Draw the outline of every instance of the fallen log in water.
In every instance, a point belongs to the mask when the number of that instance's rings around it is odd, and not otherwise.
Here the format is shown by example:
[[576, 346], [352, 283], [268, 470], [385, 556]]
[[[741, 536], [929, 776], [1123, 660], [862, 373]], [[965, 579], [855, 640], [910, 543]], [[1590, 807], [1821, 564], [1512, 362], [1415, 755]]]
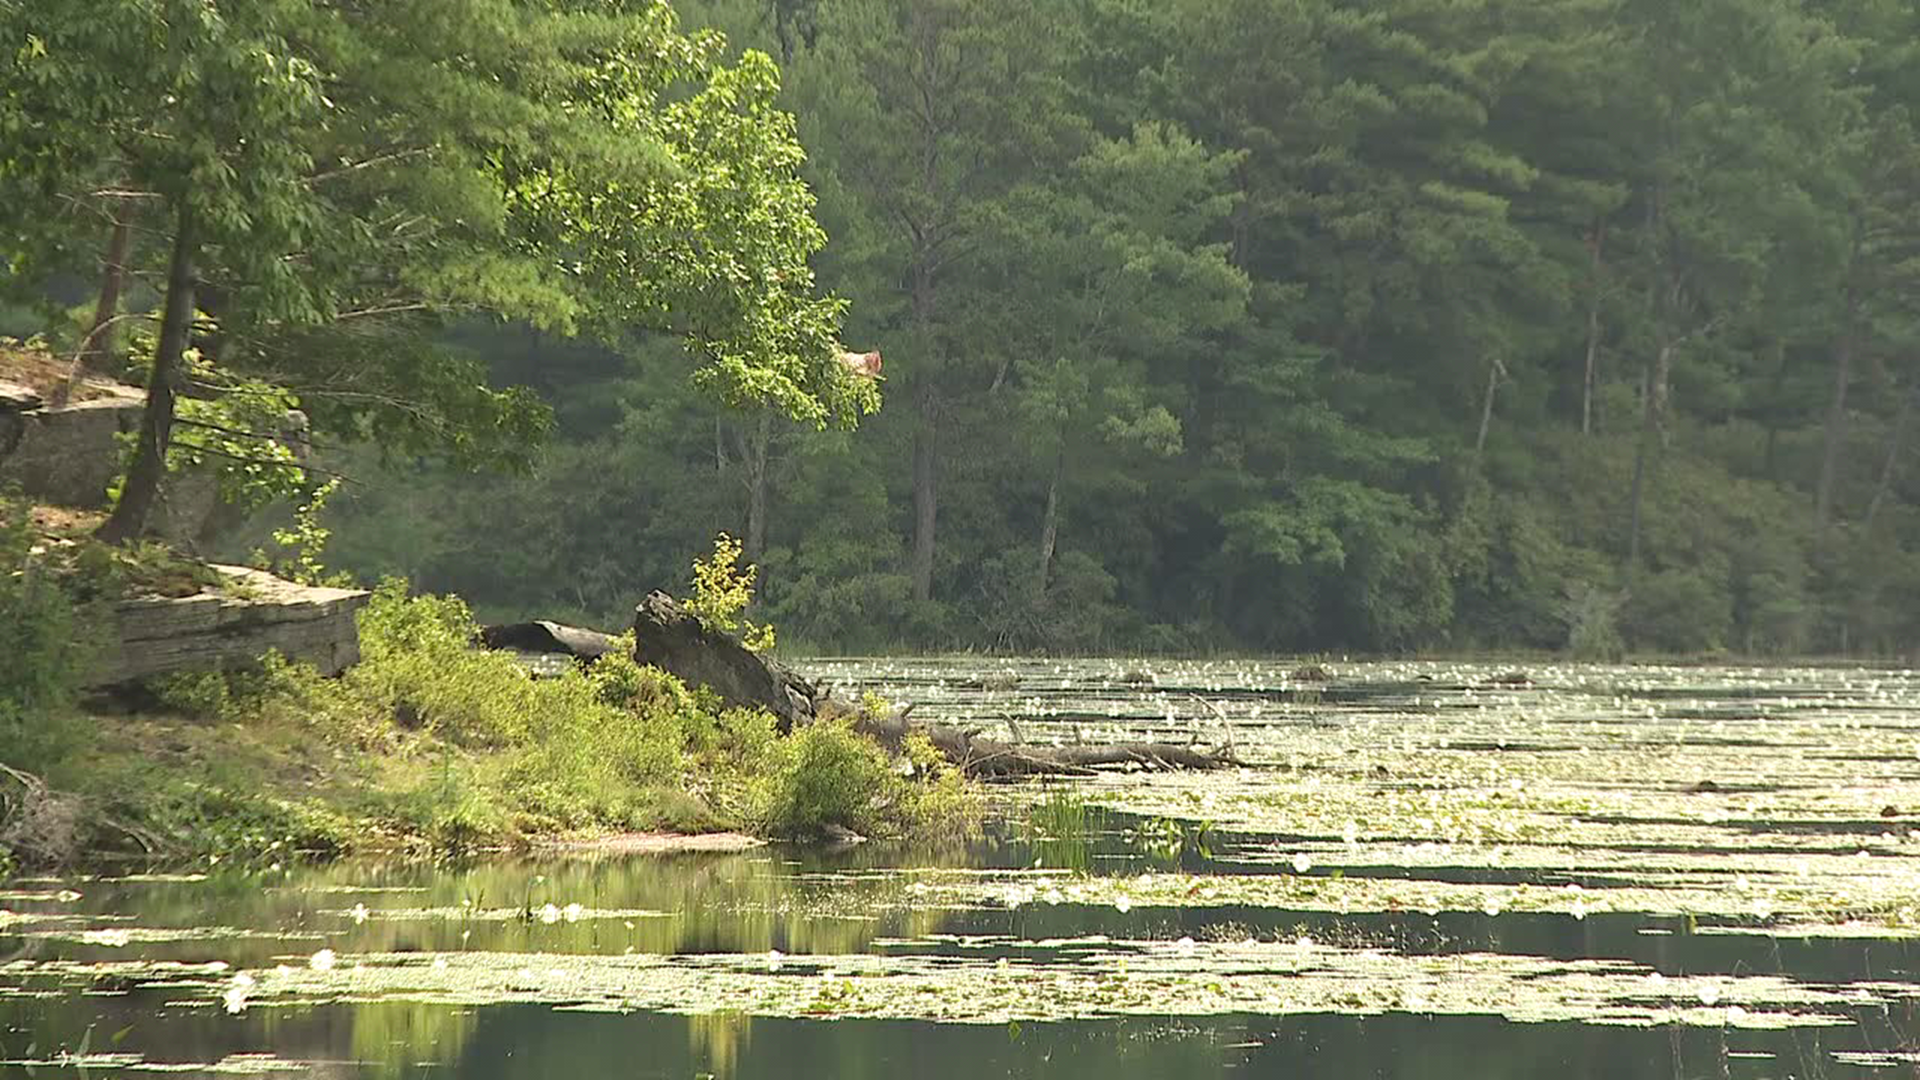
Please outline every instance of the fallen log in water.
[[944, 724], [912, 722], [909, 709], [882, 718], [856, 713], [853, 728], [898, 753], [912, 734], [923, 734], [946, 759], [974, 778], [998, 780], [1037, 776], [1089, 776], [1104, 767], [1136, 768], [1159, 771], [1220, 769], [1239, 765], [1230, 747], [1204, 751], [1195, 746], [1156, 742], [1048, 745], [1020, 741], [1010, 742], [983, 737], [981, 732]]
[[855, 729], [900, 754], [909, 735], [922, 733], [944, 757], [971, 776], [984, 779], [1009, 779], [1034, 776], [1086, 776], [1101, 768], [1120, 768], [1208, 770], [1238, 765], [1231, 743], [1211, 751], [1174, 743], [1138, 742], [1054, 746], [1028, 743], [1017, 736], [1010, 742], [983, 737], [980, 731], [910, 720], [911, 706], [881, 718], [833, 697], [828, 687], [817, 687], [777, 664], [744, 648], [734, 636], [706, 627], [666, 595], [654, 593], [636, 609], [634, 660], [666, 670], [691, 685], [711, 688], [728, 707], [764, 708], [778, 719], [783, 731], [821, 717], [851, 717]]
[[564, 625], [548, 621], [535, 621], [523, 623], [491, 625], [480, 628], [480, 639], [485, 648], [523, 653], [564, 656], [590, 663], [617, 648], [618, 638], [602, 632]]

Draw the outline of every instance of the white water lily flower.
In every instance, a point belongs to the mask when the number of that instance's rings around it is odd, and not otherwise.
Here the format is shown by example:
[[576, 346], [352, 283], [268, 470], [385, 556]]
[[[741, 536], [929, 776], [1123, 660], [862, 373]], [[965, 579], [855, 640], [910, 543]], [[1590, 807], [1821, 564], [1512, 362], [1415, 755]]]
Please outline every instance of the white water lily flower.
[[1125, 896], [1120, 896], [1114, 902], [1114, 907], [1119, 913], [1124, 914], [1131, 910], [1132, 904], [1129, 898]]
[[1710, 982], [1701, 986], [1698, 993], [1700, 1001], [1705, 1005], [1710, 1007], [1716, 1004], [1720, 998], [1720, 990], [1718, 986]]
[[555, 924], [561, 917], [561, 909], [549, 902], [538, 911], [538, 918], [544, 924]]
[[243, 972], [237, 975], [221, 996], [224, 1010], [231, 1014], [240, 1014], [246, 1007], [248, 994], [254, 985], [252, 977]]
[[769, 970], [777, 972], [781, 969], [784, 958], [784, 954], [779, 949], [770, 949], [767, 955]]
[[583, 906], [576, 902], [567, 904], [562, 912], [564, 919], [568, 922], [575, 922], [580, 919], [584, 911]]
[[1291, 864], [1297, 874], [1305, 874], [1312, 868], [1313, 864], [1311, 857], [1302, 851], [1292, 855]]
[[338, 958], [332, 949], [323, 948], [312, 955], [309, 959], [309, 966], [312, 970], [324, 972], [334, 969]]
[[83, 943], [117, 948], [124, 947], [131, 943], [131, 934], [125, 930], [113, 929], [84, 931], [80, 936]]
[[369, 911], [363, 902], [355, 905], [351, 912], [351, 917], [356, 924], [363, 924], [369, 919]]

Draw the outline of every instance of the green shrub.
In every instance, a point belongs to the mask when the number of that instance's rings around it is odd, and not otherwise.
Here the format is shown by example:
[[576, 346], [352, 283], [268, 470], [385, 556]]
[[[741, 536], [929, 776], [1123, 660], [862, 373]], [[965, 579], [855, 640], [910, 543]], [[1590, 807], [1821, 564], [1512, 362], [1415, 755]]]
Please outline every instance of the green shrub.
[[708, 630], [738, 635], [746, 648], [760, 653], [774, 648], [776, 635], [772, 625], [758, 625], [744, 619], [743, 614], [752, 603], [758, 568], [755, 564], [740, 569], [737, 564], [743, 549], [741, 542], [723, 533], [716, 537], [712, 557], [695, 560], [692, 596], [685, 601], [685, 606]]
[[1558, 610], [1566, 629], [1566, 649], [1574, 657], [1587, 660], [1618, 660], [1625, 651], [1618, 627], [1619, 612], [1626, 599], [1623, 595], [1585, 582], [1576, 582], [1567, 586], [1565, 597]]
[[763, 721], [748, 715], [730, 719], [734, 755], [746, 772], [746, 818], [756, 830], [768, 835], [805, 839], [842, 829], [868, 836], [963, 834], [977, 824], [982, 809], [975, 788], [921, 735], [910, 736], [904, 751], [909, 773], [903, 775], [881, 746], [854, 730], [850, 717], [824, 719], [799, 728], [785, 738], [774, 736], [770, 717]]
[[526, 744], [534, 734], [532, 725], [543, 712], [545, 694], [529, 673], [506, 654], [482, 650], [475, 645], [478, 628], [465, 604], [457, 598], [432, 596], [408, 597], [404, 581], [383, 581], [359, 619], [362, 661], [346, 675], [346, 688], [364, 703], [458, 745], [495, 748]]
[[[192, 719], [238, 721], [257, 715], [274, 682], [260, 672], [248, 671], [216, 671], [212, 672], [181, 672], [152, 677], [145, 681], [145, 688], [164, 709]], [[276, 672], [287, 669], [287, 664], [276, 652], [268, 662]]]
[[774, 767], [760, 793], [754, 824], [773, 835], [804, 838], [821, 836], [836, 827], [867, 835], [881, 830], [885, 822], [884, 808], [901, 784], [882, 748], [854, 731], [848, 719], [823, 720], [800, 728], [775, 746]]
[[1624, 611], [1623, 629], [1634, 648], [1673, 654], [1696, 654], [1724, 649], [1732, 622], [1732, 597], [1722, 578], [1703, 569], [1674, 569], [1648, 575], [1634, 584]]
[[42, 555], [37, 553], [28, 503], [0, 496], [0, 761], [38, 771], [72, 747], [75, 727], [63, 720], [85, 673], [95, 643], [82, 614]]

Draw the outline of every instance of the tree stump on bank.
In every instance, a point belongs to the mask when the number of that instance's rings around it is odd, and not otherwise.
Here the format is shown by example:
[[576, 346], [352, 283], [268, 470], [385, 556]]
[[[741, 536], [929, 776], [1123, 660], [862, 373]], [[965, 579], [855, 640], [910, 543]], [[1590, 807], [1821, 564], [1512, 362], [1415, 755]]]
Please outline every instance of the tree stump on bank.
[[813, 718], [816, 693], [812, 685], [783, 667], [752, 652], [731, 635], [711, 630], [664, 592], [650, 593], [636, 609], [634, 628], [636, 663], [656, 667], [677, 676], [691, 688], [706, 687], [716, 694], [727, 708], [763, 708], [776, 718], [783, 733]]

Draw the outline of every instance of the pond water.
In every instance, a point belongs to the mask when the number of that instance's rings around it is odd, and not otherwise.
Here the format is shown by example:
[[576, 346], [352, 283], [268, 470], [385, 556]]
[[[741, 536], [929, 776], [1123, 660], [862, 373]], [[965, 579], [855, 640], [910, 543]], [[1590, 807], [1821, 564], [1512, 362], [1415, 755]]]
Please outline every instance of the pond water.
[[1231, 745], [1245, 768], [1207, 774], [1124, 773], [995, 792], [1000, 815], [983, 838], [933, 847], [765, 848], [745, 853], [514, 858], [459, 865], [365, 862], [10, 883], [0, 893], [0, 1072], [13, 1073], [514, 1077], [1170, 1077], [1226, 1076], [1670, 1078], [1920, 1076], [1920, 675], [1868, 670], [1542, 667], [1406, 664], [1338, 665], [1326, 682], [1284, 664], [843, 660], [810, 665], [825, 681], [919, 703], [916, 714], [1056, 741], [1150, 738]]

